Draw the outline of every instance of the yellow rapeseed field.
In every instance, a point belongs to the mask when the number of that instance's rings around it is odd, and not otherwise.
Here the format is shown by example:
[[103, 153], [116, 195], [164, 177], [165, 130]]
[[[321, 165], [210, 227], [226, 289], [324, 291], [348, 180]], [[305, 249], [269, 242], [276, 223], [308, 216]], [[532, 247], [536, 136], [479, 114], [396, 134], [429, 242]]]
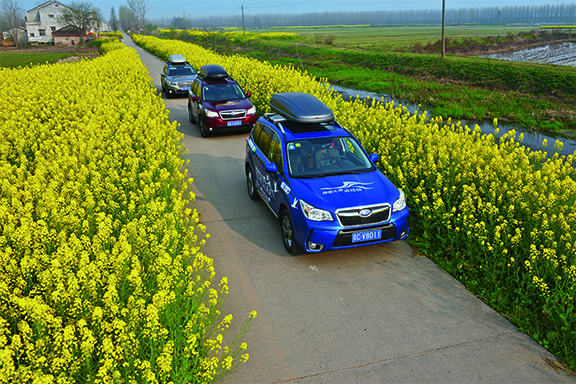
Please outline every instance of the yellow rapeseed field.
[[[0, 383], [129, 383], [210, 382], [248, 360], [247, 345], [237, 338], [227, 346], [225, 336], [233, 317], [221, 314], [222, 300], [229, 291], [225, 277], [217, 289], [212, 288], [214, 273], [211, 259], [199, 252], [207, 236], [192, 205], [194, 196], [188, 189], [193, 180], [186, 175], [176, 123], [170, 123], [165, 108], [136, 52], [112, 38], [101, 47], [105, 55], [90, 61], [15, 69], [0, 69], [0, 185]], [[243, 327], [244, 333], [255, 316], [253, 311]]]

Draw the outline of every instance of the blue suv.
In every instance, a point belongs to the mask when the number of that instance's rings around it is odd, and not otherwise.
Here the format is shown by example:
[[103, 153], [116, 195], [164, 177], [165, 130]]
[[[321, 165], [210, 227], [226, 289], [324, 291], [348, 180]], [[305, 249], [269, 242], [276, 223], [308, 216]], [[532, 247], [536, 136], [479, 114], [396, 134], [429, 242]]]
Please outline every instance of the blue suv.
[[271, 97], [270, 106], [273, 112], [259, 118], [247, 140], [245, 166], [248, 194], [252, 200], [262, 199], [279, 219], [285, 248], [291, 254], [297, 253], [300, 248], [308, 252], [316, 252], [360, 246], [405, 239], [409, 231], [409, 212], [405, 202], [404, 193], [394, 186], [373, 164], [379, 159], [377, 154], [368, 155], [352, 134], [336, 122], [330, 109], [314, 96], [303, 93], [278, 93]]

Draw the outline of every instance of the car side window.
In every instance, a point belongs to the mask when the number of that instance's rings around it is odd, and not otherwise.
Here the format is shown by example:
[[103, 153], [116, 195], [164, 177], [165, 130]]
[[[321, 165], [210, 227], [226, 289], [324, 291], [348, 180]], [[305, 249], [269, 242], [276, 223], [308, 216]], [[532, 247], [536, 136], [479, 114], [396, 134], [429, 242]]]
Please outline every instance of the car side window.
[[282, 148], [280, 138], [277, 133], [274, 132], [270, 146], [268, 158], [269, 160], [277, 165], [277, 169], [281, 172], [283, 168], [282, 152]]
[[255, 145], [259, 147], [259, 138], [263, 130], [262, 125], [258, 122], [257, 122], [253, 130], [252, 135], [253, 141], [255, 144]]
[[261, 126], [262, 128], [262, 132], [261, 132], [257, 142], [257, 145], [264, 155], [268, 155], [269, 154], [270, 146], [271, 144], [273, 131], [267, 126], [262, 124]]
[[194, 81], [192, 85], [192, 91], [195, 96], [200, 97], [200, 93], [199, 92], [200, 86], [198, 81]]

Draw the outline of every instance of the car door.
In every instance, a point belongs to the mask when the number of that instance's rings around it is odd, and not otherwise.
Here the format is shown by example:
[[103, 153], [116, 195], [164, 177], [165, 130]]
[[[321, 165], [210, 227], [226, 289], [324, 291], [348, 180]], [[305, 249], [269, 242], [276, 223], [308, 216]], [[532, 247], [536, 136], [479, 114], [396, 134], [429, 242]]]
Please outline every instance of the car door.
[[165, 65], [162, 72], [161, 73], [161, 85], [163, 92], [165, 89], [166, 77], [167, 69], [167, 65]]
[[268, 172], [271, 184], [271, 197], [269, 205], [275, 213], [280, 213], [278, 212], [283, 200], [282, 191], [282, 186], [286, 184], [283, 179], [283, 152], [281, 140], [277, 132], [273, 132], [272, 139], [271, 141], [267, 158], [269, 162], [276, 164], [278, 172]]
[[[200, 94], [201, 86], [201, 80], [197, 78], [193, 82], [191, 89], [190, 100], [190, 105], [193, 116], [197, 117], [196, 118], [196, 121], [199, 122], [199, 118], [201, 118], [200, 113], [200, 104], [201, 92]], [[196, 96], [197, 100], [194, 100], [192, 96]]]
[[265, 166], [269, 163], [268, 158], [273, 135], [274, 133], [272, 129], [265, 124], [257, 123], [254, 132], [254, 137], [255, 143], [258, 149], [253, 157], [253, 170], [255, 186], [262, 198], [271, 209], [276, 213], [273, 208], [274, 194], [274, 177], [273, 172], [266, 171]]

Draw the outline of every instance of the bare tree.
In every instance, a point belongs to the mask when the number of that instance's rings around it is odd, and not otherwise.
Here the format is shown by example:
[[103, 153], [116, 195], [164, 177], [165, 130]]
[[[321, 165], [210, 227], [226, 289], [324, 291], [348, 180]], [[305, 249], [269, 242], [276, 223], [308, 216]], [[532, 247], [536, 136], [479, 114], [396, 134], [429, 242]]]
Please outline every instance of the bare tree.
[[109, 26], [110, 30], [115, 32], [118, 31], [119, 27], [119, 21], [116, 15], [116, 13], [114, 8], [112, 5], [109, 20]]
[[63, 24], [70, 24], [87, 31], [92, 28], [99, 28], [102, 22], [102, 15], [100, 9], [89, 2], [84, 1], [80, 2], [72, 1], [59, 18], [59, 22]]
[[127, 2], [128, 6], [137, 25], [137, 27], [141, 33], [145, 33], [146, 29], [146, 16], [150, 9], [149, 2], [148, 0], [128, 0]]
[[20, 27], [24, 25], [23, 11], [22, 10], [21, 3], [16, 0], [0, 0], [0, 27], [1, 25], [0, 33], [2, 33], [2, 30], [7, 30], [11, 38], [13, 38], [17, 48], [21, 47], [20, 46], [19, 37], [21, 33]]
[[224, 33], [225, 31], [224, 27], [215, 27], [213, 24], [208, 26], [204, 26], [200, 29], [206, 34], [204, 39], [208, 41], [212, 45], [212, 49], [215, 50], [216, 44], [225, 41]]

